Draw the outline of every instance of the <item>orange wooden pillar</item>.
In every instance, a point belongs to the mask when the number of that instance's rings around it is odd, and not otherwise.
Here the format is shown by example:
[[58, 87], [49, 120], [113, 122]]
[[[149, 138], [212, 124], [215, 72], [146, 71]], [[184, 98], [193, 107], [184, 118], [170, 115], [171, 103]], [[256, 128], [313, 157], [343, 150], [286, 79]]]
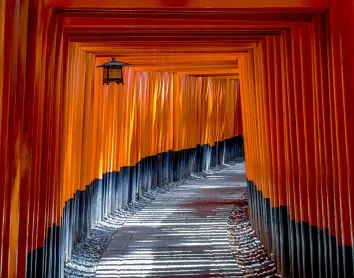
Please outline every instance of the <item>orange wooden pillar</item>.
[[[353, 273], [353, 261], [352, 252], [353, 230], [351, 226], [352, 208], [351, 204], [349, 139], [351, 135], [348, 126], [351, 115], [347, 106], [350, 93], [346, 88], [352, 88], [352, 81], [349, 77], [351, 70], [348, 62], [346, 71], [343, 63], [345, 54], [350, 52], [348, 46], [353, 43], [347, 30], [351, 30], [340, 15], [341, 8], [335, 7], [330, 12], [330, 17], [325, 14], [316, 14], [310, 23], [300, 23], [279, 36], [262, 39], [258, 47], [241, 59], [241, 89], [245, 144], [252, 224], [265, 246], [269, 254], [273, 254], [279, 271], [283, 276], [306, 277], [351, 277]], [[352, 10], [348, 6], [348, 16]]]
[[345, 277], [353, 273], [354, 258], [353, 255], [354, 237], [353, 224], [354, 222], [353, 195], [353, 150], [352, 141], [354, 137], [351, 126], [354, 116], [352, 107], [354, 82], [353, 77], [353, 58], [352, 51], [354, 43], [352, 34], [354, 27], [353, 20], [354, 10], [352, 1], [343, 1], [340, 5], [333, 3], [330, 12], [329, 23], [330, 21], [330, 34], [327, 34], [331, 44], [328, 53], [329, 60], [332, 70], [329, 75], [330, 83], [331, 106], [333, 118], [331, 125], [332, 129], [331, 131], [332, 135], [336, 139], [332, 142], [333, 154], [332, 160], [336, 162], [334, 171], [335, 177], [334, 189], [335, 202], [334, 221], [336, 229], [336, 239], [338, 263], [338, 273]]

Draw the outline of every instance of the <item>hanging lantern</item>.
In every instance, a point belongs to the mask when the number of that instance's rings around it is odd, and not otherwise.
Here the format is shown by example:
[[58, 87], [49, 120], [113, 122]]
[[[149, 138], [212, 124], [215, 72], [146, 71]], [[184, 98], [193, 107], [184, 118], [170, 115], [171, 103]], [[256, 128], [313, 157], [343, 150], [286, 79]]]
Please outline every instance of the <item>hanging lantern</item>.
[[111, 62], [106, 63], [99, 66], [97, 67], [103, 67], [103, 84], [107, 85], [112, 82], [117, 82], [115, 83], [120, 84], [124, 85], [123, 78], [123, 73], [122, 68], [127, 65], [129, 65], [129, 64], [117, 61], [116, 62], [114, 57]]

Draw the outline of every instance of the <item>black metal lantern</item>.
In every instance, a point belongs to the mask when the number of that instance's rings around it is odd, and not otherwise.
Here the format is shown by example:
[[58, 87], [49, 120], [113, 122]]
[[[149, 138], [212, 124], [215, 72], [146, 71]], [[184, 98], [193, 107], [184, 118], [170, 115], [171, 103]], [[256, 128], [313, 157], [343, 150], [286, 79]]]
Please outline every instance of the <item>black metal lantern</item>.
[[122, 68], [127, 65], [129, 65], [129, 64], [117, 61], [116, 62], [114, 57], [111, 62], [106, 63], [99, 66], [97, 67], [103, 67], [103, 84], [107, 84], [107, 85], [112, 82], [117, 82], [115, 83], [120, 84], [124, 85], [123, 78], [123, 73]]

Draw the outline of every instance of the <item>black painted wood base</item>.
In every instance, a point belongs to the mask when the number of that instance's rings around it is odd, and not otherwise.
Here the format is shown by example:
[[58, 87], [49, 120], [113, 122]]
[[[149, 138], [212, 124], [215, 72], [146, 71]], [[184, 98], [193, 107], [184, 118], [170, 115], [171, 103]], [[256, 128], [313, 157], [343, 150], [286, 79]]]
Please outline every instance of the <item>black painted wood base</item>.
[[343, 278], [354, 278], [354, 273], [353, 269], [354, 249], [352, 246], [338, 246], [335, 237], [329, 235], [328, 229], [320, 230], [316, 227], [311, 226], [306, 222], [298, 223], [289, 219], [288, 214], [287, 207], [282, 206], [278, 208], [271, 207], [269, 199], [263, 197], [262, 192], [257, 190], [256, 186], [252, 181], [248, 180], [248, 186], [250, 217], [251, 224], [257, 235], [264, 245], [269, 256], [275, 261], [278, 272], [282, 277]]

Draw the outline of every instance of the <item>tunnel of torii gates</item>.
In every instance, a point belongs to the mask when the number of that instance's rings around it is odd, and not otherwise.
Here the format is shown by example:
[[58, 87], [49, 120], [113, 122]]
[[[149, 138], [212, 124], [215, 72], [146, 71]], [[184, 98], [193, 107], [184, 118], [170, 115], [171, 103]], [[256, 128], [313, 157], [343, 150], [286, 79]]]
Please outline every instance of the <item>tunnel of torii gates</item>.
[[[353, 277], [354, 205], [354, 128], [349, 127], [354, 123], [354, 2], [350, 0], [214, 0], [148, 0], [1, 0], [0, 5], [0, 163], [0, 277], [62, 277], [65, 260], [69, 259], [74, 242], [85, 238], [93, 226], [106, 215], [136, 200], [145, 191], [170, 181], [181, 179], [191, 174], [245, 154], [251, 224], [283, 277]], [[102, 69], [95, 67], [109, 61], [111, 56], [132, 65], [124, 68], [124, 85], [102, 85]]]

